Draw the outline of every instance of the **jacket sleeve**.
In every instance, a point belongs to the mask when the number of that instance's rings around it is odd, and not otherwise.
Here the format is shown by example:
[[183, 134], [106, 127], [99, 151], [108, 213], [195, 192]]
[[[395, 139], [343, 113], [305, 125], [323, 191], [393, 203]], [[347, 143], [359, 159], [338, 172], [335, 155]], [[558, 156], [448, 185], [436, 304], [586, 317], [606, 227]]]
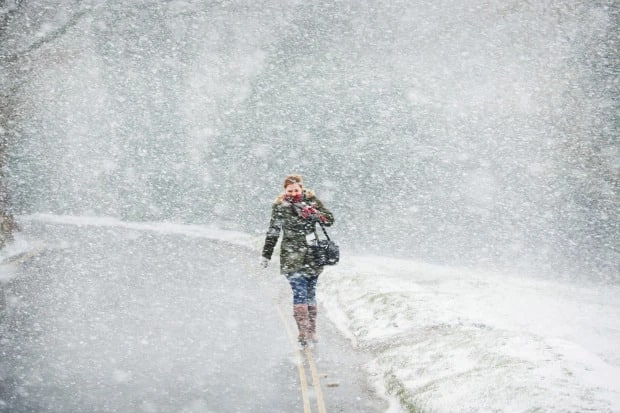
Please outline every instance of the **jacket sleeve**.
[[274, 204], [272, 209], [272, 213], [270, 222], [268, 230], [266, 234], [265, 241], [262, 253], [262, 256], [270, 260], [276, 245], [281, 231], [282, 225], [282, 220], [281, 215], [276, 204]]
[[333, 225], [334, 221], [334, 217], [333, 215], [324, 205], [319, 199], [315, 197], [313, 201], [314, 201], [316, 209], [318, 209], [321, 214], [326, 218], [326, 222], [324, 222], [324, 226], [329, 226]]

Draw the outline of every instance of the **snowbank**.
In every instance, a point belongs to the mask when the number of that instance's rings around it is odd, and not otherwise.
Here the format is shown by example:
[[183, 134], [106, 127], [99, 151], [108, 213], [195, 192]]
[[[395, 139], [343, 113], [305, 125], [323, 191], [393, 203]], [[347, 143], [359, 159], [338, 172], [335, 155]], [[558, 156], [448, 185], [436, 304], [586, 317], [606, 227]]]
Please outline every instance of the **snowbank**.
[[355, 346], [372, 350], [375, 360], [367, 367], [377, 386], [392, 397], [393, 411], [426, 412], [515, 412], [538, 411], [570, 412], [583, 411], [620, 412], [620, 292], [618, 287], [590, 287], [562, 284], [551, 281], [462, 270], [380, 257], [350, 257], [324, 274], [321, 281], [320, 296], [328, 314]]
[[23, 259], [30, 255], [35, 254], [43, 248], [43, 244], [39, 242], [26, 239], [17, 233], [14, 240], [6, 245], [4, 248], [0, 249], [0, 284], [8, 281], [15, 277], [17, 263]]

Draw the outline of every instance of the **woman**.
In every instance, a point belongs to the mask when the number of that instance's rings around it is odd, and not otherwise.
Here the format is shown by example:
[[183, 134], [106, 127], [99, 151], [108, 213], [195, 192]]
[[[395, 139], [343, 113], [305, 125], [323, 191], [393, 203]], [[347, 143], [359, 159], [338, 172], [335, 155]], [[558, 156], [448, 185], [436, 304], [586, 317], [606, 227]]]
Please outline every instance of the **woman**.
[[270, 224], [267, 232], [261, 259], [262, 266], [266, 267], [272, 255], [281, 231], [283, 232], [280, 255], [280, 265], [281, 273], [285, 275], [293, 291], [294, 318], [297, 324], [299, 332], [298, 340], [302, 346], [309, 341], [317, 342], [316, 329], [317, 316], [316, 287], [319, 275], [323, 272], [323, 267], [314, 265], [308, 252], [308, 241], [315, 238], [315, 224], [319, 222], [326, 226], [332, 225], [334, 221], [332, 213], [326, 209], [322, 203], [311, 190], [304, 190], [301, 175], [288, 175], [284, 181], [284, 192], [277, 197], [273, 206]]

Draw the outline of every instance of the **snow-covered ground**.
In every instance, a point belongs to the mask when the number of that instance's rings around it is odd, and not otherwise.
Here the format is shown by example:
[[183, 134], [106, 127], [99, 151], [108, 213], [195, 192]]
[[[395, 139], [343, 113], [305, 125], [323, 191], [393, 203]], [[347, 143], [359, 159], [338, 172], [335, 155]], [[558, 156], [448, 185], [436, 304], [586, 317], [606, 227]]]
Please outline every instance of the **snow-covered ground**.
[[461, 412], [620, 412], [620, 288], [616, 286], [587, 287], [516, 276], [493, 274], [380, 257], [349, 257], [345, 255], [341, 265], [327, 271], [321, 281], [320, 295], [329, 315], [356, 346], [371, 349], [375, 359], [368, 368], [377, 385], [397, 402], [392, 411]]
[[[319, 298], [327, 314], [354, 346], [369, 351], [373, 356], [366, 370], [373, 383], [393, 401], [389, 412], [620, 412], [620, 286], [585, 286], [532, 278], [527, 276], [497, 274], [431, 265], [413, 261], [373, 256], [348, 256], [344, 246], [341, 264], [326, 270], [319, 284]], [[243, 233], [220, 230], [216, 228], [168, 223], [131, 223], [109, 218], [33, 215], [21, 219], [76, 225], [125, 227], [132, 230], [182, 234], [215, 239], [257, 250], [258, 257], [262, 239]], [[28, 244], [18, 238], [12, 250], [3, 251], [2, 260], [8, 254], [28, 250]], [[276, 265], [271, 265], [268, 276], [276, 276]]]

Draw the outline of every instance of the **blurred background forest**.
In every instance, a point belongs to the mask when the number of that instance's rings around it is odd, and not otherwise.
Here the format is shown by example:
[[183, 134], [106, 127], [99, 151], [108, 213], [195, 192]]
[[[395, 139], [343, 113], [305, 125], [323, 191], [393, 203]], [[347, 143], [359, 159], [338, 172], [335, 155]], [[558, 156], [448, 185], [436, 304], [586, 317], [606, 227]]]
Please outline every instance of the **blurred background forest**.
[[154, 1], [0, 0], [0, 82], [1, 206], [6, 216], [38, 213], [111, 216], [133, 221], [168, 221], [207, 224], [259, 234], [266, 230], [271, 205], [287, 172], [301, 173], [337, 217], [333, 234], [347, 252], [405, 257], [454, 265], [468, 265], [604, 282], [619, 282], [619, 170], [619, 8], [614, 0], [518, 1], [514, 0], [326, 1]]

